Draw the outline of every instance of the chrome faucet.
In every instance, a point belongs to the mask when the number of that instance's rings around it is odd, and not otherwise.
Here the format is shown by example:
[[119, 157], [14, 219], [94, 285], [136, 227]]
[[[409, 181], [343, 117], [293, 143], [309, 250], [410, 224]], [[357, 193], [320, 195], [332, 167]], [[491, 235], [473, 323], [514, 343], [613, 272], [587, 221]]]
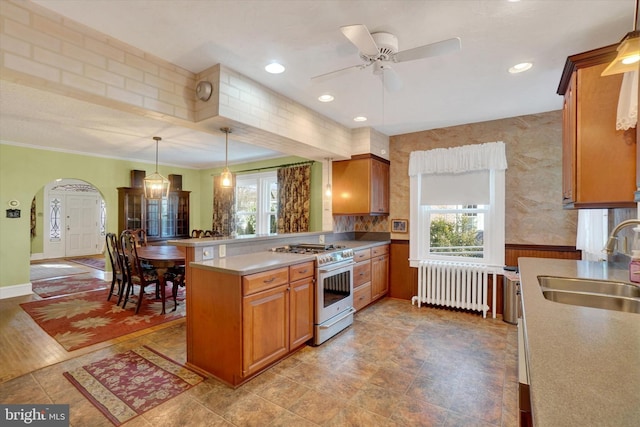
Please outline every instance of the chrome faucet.
[[630, 219], [621, 222], [617, 225], [611, 233], [604, 250], [607, 254], [611, 254], [616, 250], [617, 237], [618, 233], [624, 228], [633, 224], [640, 225], [640, 219]]

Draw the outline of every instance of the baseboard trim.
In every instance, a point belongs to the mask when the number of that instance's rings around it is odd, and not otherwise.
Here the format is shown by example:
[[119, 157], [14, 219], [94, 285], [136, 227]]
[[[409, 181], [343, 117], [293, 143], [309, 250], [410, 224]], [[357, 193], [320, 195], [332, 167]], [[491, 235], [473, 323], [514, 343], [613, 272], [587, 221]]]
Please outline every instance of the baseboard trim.
[[30, 281], [29, 283], [0, 287], [0, 299], [4, 299], [22, 296], [33, 294], [32, 288], [32, 284]]

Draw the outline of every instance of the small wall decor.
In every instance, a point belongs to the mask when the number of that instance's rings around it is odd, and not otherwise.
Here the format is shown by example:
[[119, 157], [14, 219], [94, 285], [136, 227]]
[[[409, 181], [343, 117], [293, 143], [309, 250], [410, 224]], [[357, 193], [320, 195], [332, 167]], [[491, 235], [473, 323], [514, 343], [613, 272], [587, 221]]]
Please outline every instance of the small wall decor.
[[396, 219], [392, 220], [392, 232], [395, 233], [407, 233], [408, 231], [408, 221], [405, 219]]

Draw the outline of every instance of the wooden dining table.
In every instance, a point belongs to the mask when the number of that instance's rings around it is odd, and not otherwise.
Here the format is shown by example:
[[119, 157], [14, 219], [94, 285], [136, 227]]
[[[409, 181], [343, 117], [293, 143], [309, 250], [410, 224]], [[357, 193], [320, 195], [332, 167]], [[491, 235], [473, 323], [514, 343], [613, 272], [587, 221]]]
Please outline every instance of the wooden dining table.
[[166, 283], [164, 275], [168, 268], [185, 264], [185, 256], [184, 249], [176, 246], [154, 246], [141, 246], [135, 249], [140, 260], [152, 265], [157, 270], [159, 283], [160, 283], [162, 303], [162, 314], [165, 314], [165, 289]]

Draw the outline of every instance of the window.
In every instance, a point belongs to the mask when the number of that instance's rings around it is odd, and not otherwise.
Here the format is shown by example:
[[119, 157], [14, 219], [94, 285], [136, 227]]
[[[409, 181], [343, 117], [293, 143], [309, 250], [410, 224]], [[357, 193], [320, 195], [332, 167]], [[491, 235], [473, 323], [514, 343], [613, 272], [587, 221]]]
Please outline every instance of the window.
[[411, 195], [411, 221], [418, 227], [411, 227], [410, 246], [410, 256], [412, 265], [416, 266], [420, 260], [431, 259], [478, 263], [499, 266], [504, 265], [505, 182], [504, 173], [506, 162], [503, 143], [483, 144], [411, 153], [410, 169]]
[[276, 171], [236, 176], [236, 231], [237, 235], [248, 235], [273, 234], [277, 232], [277, 210], [278, 206], [277, 179], [277, 175]]

